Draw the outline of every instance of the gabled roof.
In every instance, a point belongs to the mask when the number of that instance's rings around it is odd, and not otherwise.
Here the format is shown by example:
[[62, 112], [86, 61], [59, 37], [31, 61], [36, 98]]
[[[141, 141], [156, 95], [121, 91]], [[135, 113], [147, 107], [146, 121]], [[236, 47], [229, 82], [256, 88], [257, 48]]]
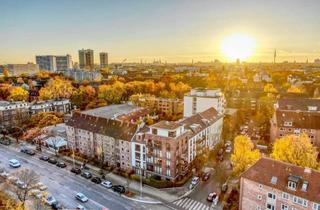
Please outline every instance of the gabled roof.
[[[241, 177], [282, 191], [314, 202], [320, 203], [320, 172], [312, 169], [300, 167], [295, 165], [272, 159], [263, 157], [259, 160], [242, 174]], [[287, 188], [289, 179], [293, 181], [297, 182], [297, 187], [295, 191]], [[302, 187], [305, 182], [308, 185], [305, 192]], [[277, 181], [274, 185], [272, 182], [273, 177], [277, 177]]]
[[319, 111], [320, 109], [320, 99], [308, 98], [282, 98], [278, 100], [279, 110], [293, 110], [308, 111], [308, 106], [312, 106], [317, 107], [317, 111]]
[[78, 112], [74, 112], [71, 118], [66, 124], [66, 125], [77, 128], [90, 131], [91, 132], [100, 134], [118, 139], [129, 141], [131, 141], [137, 130], [138, 126], [129, 122], [125, 122], [116, 120], [109, 119], [102, 117], [93, 116], [86, 114]]
[[280, 127], [285, 127], [285, 122], [292, 122], [292, 126], [293, 128], [312, 129], [320, 129], [320, 113], [318, 112], [311, 112], [291, 111], [285, 111], [277, 110], [276, 112], [276, 116], [277, 126]]

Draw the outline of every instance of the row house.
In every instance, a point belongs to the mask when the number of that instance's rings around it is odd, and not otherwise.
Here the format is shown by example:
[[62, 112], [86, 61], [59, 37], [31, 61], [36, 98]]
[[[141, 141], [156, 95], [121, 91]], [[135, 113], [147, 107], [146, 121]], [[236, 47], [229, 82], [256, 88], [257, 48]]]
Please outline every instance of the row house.
[[104, 159], [104, 162], [110, 165], [116, 166], [124, 170], [131, 169], [131, 142], [138, 129], [137, 125], [132, 123], [86, 114], [87, 113], [74, 112], [70, 120], [66, 123], [67, 129], [66, 129], [69, 148], [86, 156], [89, 158]]
[[29, 116], [29, 112], [30, 104], [26, 102], [21, 102], [23, 101], [18, 102], [0, 101], [0, 125], [6, 127], [10, 127], [15, 125], [19, 123], [17, 122], [28, 117]]
[[69, 99], [63, 99], [61, 100], [53, 100], [37, 102], [31, 104], [30, 107], [30, 112], [32, 115], [43, 112], [55, 112], [66, 113], [70, 113], [72, 108], [71, 105], [71, 103]]
[[271, 126], [270, 131], [271, 141], [273, 142], [277, 139], [287, 135], [299, 135], [303, 133], [307, 134], [310, 139], [312, 144], [319, 147], [320, 145], [320, 99], [298, 98], [283, 98], [278, 101], [275, 105], [275, 112], [271, 121]]
[[240, 182], [240, 198], [239, 209], [242, 210], [320, 210], [320, 174], [319, 172], [309, 168], [305, 168], [268, 158], [262, 158], [241, 175]]
[[191, 165], [197, 156], [201, 155], [206, 151], [212, 150], [217, 143], [221, 140], [221, 136], [223, 120], [223, 116], [217, 112], [214, 108], [209, 108], [209, 109], [179, 121], [161, 121], [147, 128], [138, 132], [132, 143], [132, 165], [135, 170], [136, 174], [148, 177], [155, 175], [167, 180], [173, 181], [178, 180], [188, 173]]

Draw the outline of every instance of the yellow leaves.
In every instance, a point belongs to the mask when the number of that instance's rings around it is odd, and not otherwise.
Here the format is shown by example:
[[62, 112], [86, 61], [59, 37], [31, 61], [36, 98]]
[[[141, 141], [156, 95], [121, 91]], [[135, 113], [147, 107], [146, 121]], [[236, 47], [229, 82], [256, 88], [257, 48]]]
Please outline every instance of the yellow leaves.
[[17, 87], [13, 88], [10, 92], [10, 94], [8, 98], [9, 100], [18, 101], [27, 101], [29, 96], [29, 92], [20, 87]]
[[269, 93], [267, 94], [274, 93], [272, 94], [278, 93], [278, 90], [272, 85], [274, 84], [266, 84], [264, 87], [264, 92]]
[[239, 135], [241, 136], [237, 136], [234, 140], [234, 151], [232, 155], [231, 154], [231, 159], [233, 166], [233, 170], [234, 174], [238, 176], [239, 175], [256, 162], [261, 156], [259, 150], [254, 149], [254, 145], [248, 137]]
[[316, 169], [318, 167], [317, 156], [318, 154], [316, 150], [311, 143], [310, 140], [307, 135], [303, 134], [304, 135], [298, 136], [292, 135], [286, 136], [276, 141], [273, 147], [273, 151], [271, 155], [272, 158], [294, 164], [299, 166], [312, 168]]
[[289, 93], [303, 93], [306, 91], [302, 88], [300, 88], [296, 86], [292, 86], [286, 91]]
[[112, 85], [103, 85], [99, 86], [98, 91], [98, 97], [101, 99], [105, 99], [107, 102], [112, 103], [120, 103], [122, 97], [125, 92], [125, 87], [124, 83], [117, 81]]
[[63, 114], [59, 113], [51, 112], [41, 112], [43, 113], [39, 113], [31, 117], [31, 121], [35, 127], [41, 128], [52, 125], [55, 125], [63, 122]]
[[10, 95], [10, 91], [12, 87], [11, 86], [10, 84], [4, 83], [2, 84], [0, 84], [0, 100], [6, 100], [9, 95]]
[[74, 87], [72, 86], [71, 81], [63, 79], [59, 77], [55, 77], [54, 79], [50, 80], [46, 87], [40, 89], [39, 94], [40, 98], [43, 100], [55, 99], [66, 98], [70, 98], [72, 95], [74, 91]]

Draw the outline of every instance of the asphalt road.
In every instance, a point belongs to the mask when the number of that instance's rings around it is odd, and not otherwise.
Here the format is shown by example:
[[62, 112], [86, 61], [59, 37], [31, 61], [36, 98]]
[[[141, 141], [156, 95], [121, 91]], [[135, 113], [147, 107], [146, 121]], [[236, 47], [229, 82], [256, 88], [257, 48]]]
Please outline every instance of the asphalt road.
[[[0, 167], [4, 167], [9, 173], [13, 173], [20, 169], [14, 169], [9, 167], [8, 163], [10, 159], [14, 158], [20, 161], [22, 168], [28, 168], [33, 170], [40, 175], [40, 181], [49, 187], [47, 190], [49, 194], [53, 195], [58, 201], [62, 203], [65, 208], [71, 209], [75, 209], [78, 204], [83, 205], [86, 209], [99, 210], [106, 208], [112, 210], [159, 209], [168, 209], [161, 205], [150, 205], [127, 200], [126, 198], [123, 198], [116, 193], [112, 192], [112, 190], [107, 189], [100, 185], [95, 184], [78, 175], [76, 175], [70, 172], [71, 165], [64, 169], [59, 168], [56, 166], [44, 161], [39, 160], [39, 155], [32, 156], [16, 151], [18, 149], [10, 148], [0, 144]], [[78, 202], [74, 197], [77, 192], [80, 192], [84, 194], [90, 199], [85, 203]]]

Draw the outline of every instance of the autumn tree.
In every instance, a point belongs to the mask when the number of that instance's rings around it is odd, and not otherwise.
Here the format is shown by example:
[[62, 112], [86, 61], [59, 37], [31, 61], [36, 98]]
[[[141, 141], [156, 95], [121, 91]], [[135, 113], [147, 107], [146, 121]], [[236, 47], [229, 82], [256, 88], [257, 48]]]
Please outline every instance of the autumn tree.
[[34, 190], [36, 185], [39, 181], [39, 175], [34, 171], [30, 169], [22, 169], [14, 174], [17, 179], [21, 182], [21, 186], [18, 185], [13, 183], [8, 183], [8, 186], [13, 193], [15, 193], [16, 196], [22, 204], [23, 209], [24, 209], [25, 203], [28, 198], [29, 191], [30, 192], [33, 188]]
[[0, 100], [6, 100], [10, 94], [10, 92], [11, 88], [12, 88], [10, 84], [5, 83], [1, 83], [3, 84], [0, 84]]
[[307, 167], [316, 169], [318, 166], [317, 157], [318, 153], [315, 147], [311, 144], [310, 140], [307, 135], [303, 134], [304, 135], [297, 136], [293, 135], [289, 135], [276, 140], [276, 141], [273, 147], [273, 151], [271, 155], [272, 158], [294, 164], [303, 167]]
[[64, 78], [59, 77], [55, 77], [55, 78], [50, 80], [46, 86], [40, 89], [39, 94], [40, 99], [45, 100], [53, 99], [70, 98], [72, 95], [74, 91], [74, 87], [72, 85], [71, 81], [63, 79]]
[[75, 90], [71, 98], [71, 101], [74, 105], [82, 110], [85, 109], [88, 104], [95, 99], [96, 95], [96, 91], [92, 86], [88, 85], [86, 86], [82, 85], [77, 89]]
[[106, 106], [109, 104], [103, 99], [96, 98], [94, 99], [88, 103], [85, 109], [91, 109], [100, 107], [105, 106]]
[[257, 161], [261, 156], [261, 155], [259, 151], [260, 150], [254, 149], [254, 145], [250, 139], [248, 137], [240, 135], [241, 136], [237, 136], [234, 140], [234, 150], [232, 155], [231, 156], [231, 161], [233, 165], [233, 173], [238, 176]]
[[4, 77], [9, 77], [10, 74], [8, 69], [6, 68], [4, 68], [3, 73]]
[[27, 101], [29, 96], [29, 92], [27, 91], [21, 87], [16, 87], [12, 89], [11, 88], [10, 94], [8, 98], [9, 100], [18, 101]]
[[125, 92], [125, 87], [124, 83], [117, 81], [112, 85], [103, 85], [99, 86], [98, 91], [98, 97], [105, 100], [109, 103], [114, 104], [120, 103], [123, 95]]
[[63, 122], [63, 115], [62, 113], [52, 112], [43, 112], [36, 114], [31, 117], [31, 122], [34, 127], [42, 128], [45, 127], [58, 124]]

